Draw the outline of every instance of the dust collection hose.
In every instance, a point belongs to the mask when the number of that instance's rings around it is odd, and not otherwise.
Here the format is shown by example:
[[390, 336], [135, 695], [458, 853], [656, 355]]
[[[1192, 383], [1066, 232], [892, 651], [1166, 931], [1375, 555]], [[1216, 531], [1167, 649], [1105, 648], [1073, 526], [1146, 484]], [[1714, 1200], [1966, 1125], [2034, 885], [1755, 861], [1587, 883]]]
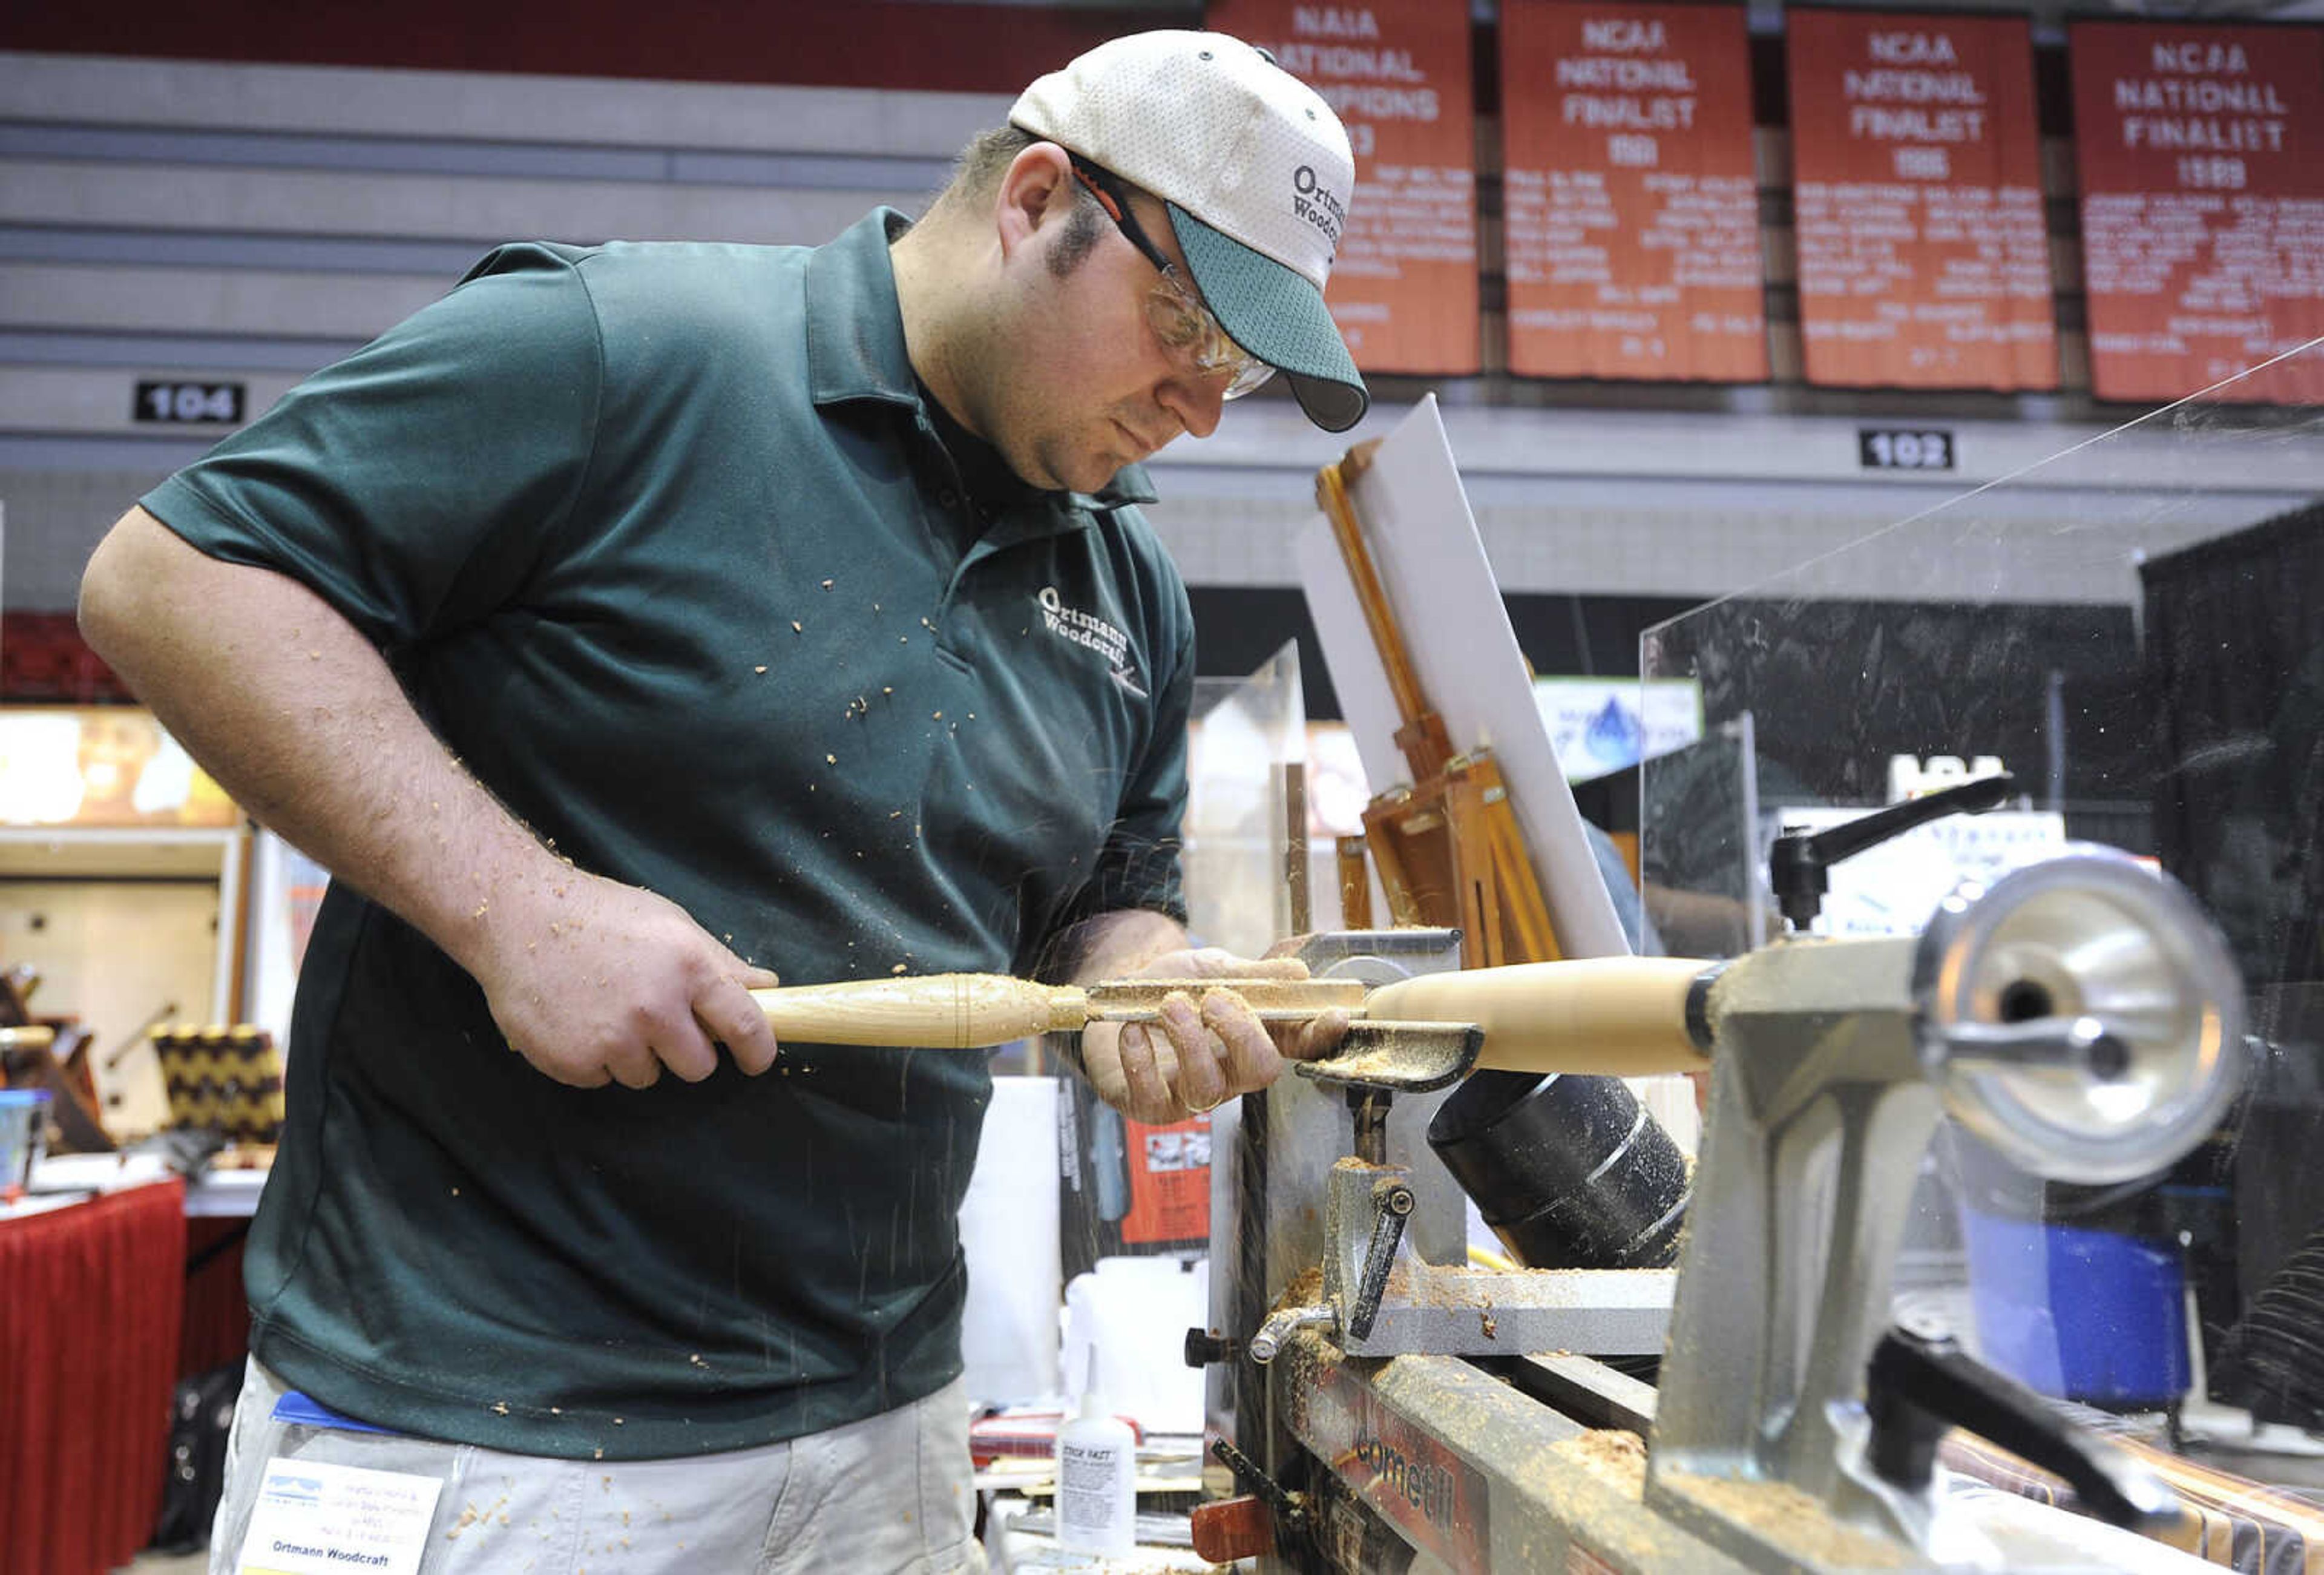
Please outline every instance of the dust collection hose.
[[1485, 1072], [1472, 1076], [1441, 1104], [1428, 1128], [1429, 1145], [1477, 1205], [1483, 1219], [1508, 1249], [1528, 1266], [1618, 1269], [1669, 1266], [1675, 1264], [1692, 1170], [1673, 1139], [1622, 1082], [1613, 1077]]

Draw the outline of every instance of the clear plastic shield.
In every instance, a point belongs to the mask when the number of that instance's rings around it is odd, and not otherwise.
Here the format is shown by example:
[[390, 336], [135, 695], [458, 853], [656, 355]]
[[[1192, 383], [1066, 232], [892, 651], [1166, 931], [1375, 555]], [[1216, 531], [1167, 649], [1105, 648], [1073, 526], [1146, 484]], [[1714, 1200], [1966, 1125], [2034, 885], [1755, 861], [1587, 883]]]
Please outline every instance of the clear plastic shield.
[[1811, 928], [1831, 935], [1918, 935], [1963, 876], [1987, 880], [2081, 842], [2123, 849], [2184, 885], [2224, 938], [2242, 977], [2254, 1072], [2218, 1132], [2160, 1174], [2107, 1187], [2039, 1180], [1950, 1125], [1935, 1143], [1895, 1280], [1900, 1299], [2036, 1390], [2116, 1414], [2121, 1427], [2274, 1485], [2323, 1482], [2312, 1440], [2324, 1417], [2324, 410], [2257, 404], [2243, 378], [2074, 444], [2040, 463], [1914, 511], [1882, 531], [1647, 631], [1642, 676], [1701, 685], [1704, 741], [1646, 763], [1641, 771], [1642, 862], [1647, 905], [1669, 953], [1729, 958], [1777, 941], [1787, 926], [1769, 880], [1769, 848], [1780, 829], [1831, 825], [1947, 783], [2006, 769], [2015, 785], [2001, 808], [1934, 824], [1833, 866]]
[[[1191, 933], [1199, 944], [1217, 945], [1252, 959], [1305, 924], [1296, 921], [1288, 852], [1298, 849], [1303, 880], [1306, 836], [1303, 791], [1307, 735], [1296, 643], [1286, 643], [1254, 672], [1240, 679], [1197, 679], [1189, 752], [1189, 803], [1184, 821], [1184, 878]], [[1295, 798], [1299, 800], [1297, 831], [1290, 829]]]

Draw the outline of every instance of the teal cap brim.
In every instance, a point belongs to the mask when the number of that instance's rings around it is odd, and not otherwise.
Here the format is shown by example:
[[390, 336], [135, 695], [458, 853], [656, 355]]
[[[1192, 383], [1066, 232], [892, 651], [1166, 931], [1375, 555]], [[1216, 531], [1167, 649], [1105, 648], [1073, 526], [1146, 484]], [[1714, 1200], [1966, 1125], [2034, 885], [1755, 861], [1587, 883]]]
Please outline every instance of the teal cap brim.
[[1198, 290], [1227, 334], [1245, 351], [1273, 366], [1286, 378], [1308, 418], [1325, 431], [1342, 432], [1360, 422], [1369, 406], [1369, 393], [1318, 289], [1296, 272], [1209, 226], [1172, 202], [1165, 205]]

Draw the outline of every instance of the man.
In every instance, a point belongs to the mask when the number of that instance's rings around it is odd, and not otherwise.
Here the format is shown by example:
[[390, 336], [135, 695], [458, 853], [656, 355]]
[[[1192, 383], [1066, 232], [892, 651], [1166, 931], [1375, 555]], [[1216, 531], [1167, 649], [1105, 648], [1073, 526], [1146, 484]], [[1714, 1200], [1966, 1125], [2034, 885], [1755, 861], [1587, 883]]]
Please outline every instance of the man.
[[[746, 991], [763, 984], [962, 970], [1173, 977], [1253, 967], [1184, 947], [1176, 859], [1193, 633], [1183, 586], [1134, 505], [1148, 495], [1137, 462], [1278, 368], [1319, 424], [1353, 425], [1367, 396], [1319, 295], [1353, 176], [1345, 134], [1321, 99], [1234, 39], [1167, 32], [1113, 41], [1032, 86], [917, 227], [882, 211], [821, 249], [695, 245], [505, 246], [445, 299], [331, 370], [142, 501], [97, 548], [81, 594], [87, 635], [241, 803], [335, 871], [301, 975], [291, 1038], [290, 1120], [247, 1254], [254, 1348], [212, 1557], [236, 1570], [269, 1458], [352, 1464], [440, 1483], [427, 1570], [947, 1570], [970, 1560], [956, 1223], [991, 1083], [979, 1055], [777, 1045]], [[1176, 998], [1156, 1031], [1092, 1029], [1082, 1048], [1094, 1086], [1130, 1116], [1165, 1121], [1262, 1086], [1338, 1026], [1276, 1043], [1231, 994]]]

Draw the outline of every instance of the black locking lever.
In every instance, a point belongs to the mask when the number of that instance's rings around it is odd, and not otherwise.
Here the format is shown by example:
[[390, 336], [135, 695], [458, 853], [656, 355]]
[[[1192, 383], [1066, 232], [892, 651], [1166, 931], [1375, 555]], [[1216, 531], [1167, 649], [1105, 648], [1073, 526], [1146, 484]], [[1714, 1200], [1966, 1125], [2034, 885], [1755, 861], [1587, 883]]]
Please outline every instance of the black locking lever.
[[2015, 789], [2015, 778], [2001, 773], [1906, 801], [1812, 834], [1803, 831], [1787, 831], [1776, 838], [1770, 853], [1770, 882], [1784, 917], [1796, 932], [1807, 932], [1828, 889], [1828, 868], [1868, 848], [1950, 814], [1979, 812], [1997, 806]]
[[2067, 1481], [2089, 1512], [2110, 1523], [2134, 1530], [2175, 1515], [2178, 1504], [2165, 1484], [2117, 1447], [2055, 1414], [2034, 1392], [1973, 1359], [1950, 1338], [1924, 1336], [1893, 1328], [1878, 1341], [1868, 1366], [1867, 1406], [1871, 1424], [1867, 1462], [1881, 1478], [1909, 1491], [1919, 1492], [1932, 1480], [1939, 1441], [1950, 1428], [1960, 1426]]

